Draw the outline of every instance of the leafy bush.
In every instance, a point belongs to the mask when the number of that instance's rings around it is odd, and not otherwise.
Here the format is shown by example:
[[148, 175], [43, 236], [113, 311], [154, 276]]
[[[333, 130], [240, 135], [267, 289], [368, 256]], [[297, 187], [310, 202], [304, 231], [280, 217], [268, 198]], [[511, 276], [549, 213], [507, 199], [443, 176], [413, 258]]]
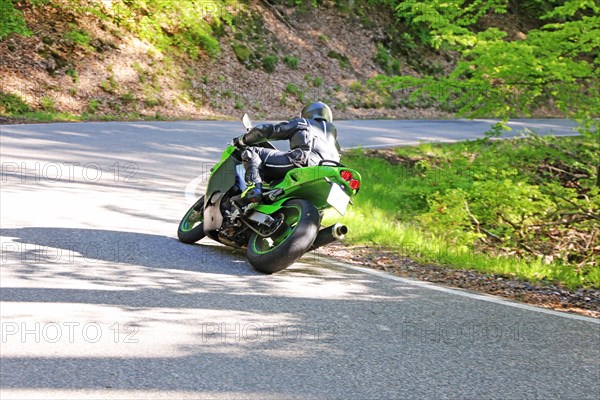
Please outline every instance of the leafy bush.
[[79, 77], [78, 72], [76, 69], [72, 68], [67, 68], [65, 72], [66, 75], [71, 77], [74, 83], [78, 83], [79, 81]]
[[287, 85], [285, 89], [285, 93], [292, 95], [297, 98], [298, 101], [303, 102], [305, 101], [305, 91], [300, 87], [295, 84], [291, 83], [287, 84]]
[[284, 58], [284, 62], [289, 68], [293, 69], [297, 69], [299, 65], [299, 58], [291, 56], [286, 55]]
[[262, 58], [262, 66], [265, 71], [269, 73], [270, 73], [274, 72], [278, 63], [278, 57], [275, 55], [269, 55]]
[[104, 80], [100, 83], [100, 87], [106, 92], [111, 94], [115, 94], [118, 88], [118, 84], [113, 74], [112, 74], [105, 80]]
[[338, 61], [341, 69], [346, 69], [350, 67], [350, 63], [348, 58], [344, 55], [339, 53], [332, 50], [327, 53], [328, 57], [339, 60]]
[[86, 32], [82, 30], [78, 29], [74, 29], [63, 34], [65, 38], [75, 44], [87, 49], [94, 49], [90, 45], [91, 39], [90, 35]]
[[44, 96], [41, 100], [40, 105], [42, 110], [48, 112], [54, 112], [56, 111], [54, 98], [53, 100], [50, 96]]
[[95, 114], [98, 110], [102, 104], [102, 103], [100, 100], [96, 99], [90, 99], [88, 102], [87, 112], [88, 112], [91, 114]]
[[29, 112], [30, 110], [29, 106], [17, 95], [0, 91], [0, 114], [13, 115], [20, 115]]
[[30, 36], [31, 32], [28, 28], [21, 12], [14, 7], [14, 0], [0, 0], [0, 40], [2, 40], [11, 34], [18, 34], [26, 36]]
[[236, 57], [240, 63], [245, 64], [249, 61], [252, 54], [252, 50], [246, 46], [242, 44], [238, 43], [236, 43], [232, 45], [233, 50]]
[[[344, 156], [344, 163], [361, 171], [364, 188], [355, 200], [356, 206], [345, 220], [349, 226], [355, 241], [393, 247], [400, 250], [415, 246], [415, 253], [407, 254], [427, 261], [448, 262], [460, 267], [479, 268], [499, 273], [508, 273], [532, 279], [556, 280], [569, 286], [600, 286], [600, 268], [598, 264], [597, 221], [600, 217], [600, 188], [597, 184], [597, 166], [600, 161], [600, 145], [590, 137], [562, 138], [543, 138], [533, 135], [526, 139], [469, 142], [450, 145], [424, 145], [397, 149], [394, 153], [379, 153], [375, 159], [369, 153], [357, 152]], [[444, 259], [439, 258], [441, 248]]]
[[377, 52], [373, 58], [374, 62], [378, 65], [389, 75], [399, 75], [401, 72], [401, 67], [400, 62], [393, 57], [388, 49], [386, 49], [384, 45], [378, 42], [377, 48]]

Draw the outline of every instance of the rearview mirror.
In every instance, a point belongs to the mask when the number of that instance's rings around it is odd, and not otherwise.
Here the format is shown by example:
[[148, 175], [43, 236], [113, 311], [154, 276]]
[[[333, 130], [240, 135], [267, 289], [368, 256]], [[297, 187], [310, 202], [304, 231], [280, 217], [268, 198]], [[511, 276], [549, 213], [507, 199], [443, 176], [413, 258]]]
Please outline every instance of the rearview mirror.
[[242, 118], [242, 122], [245, 128], [248, 130], [252, 129], [252, 122], [250, 118], [247, 113], [245, 113]]

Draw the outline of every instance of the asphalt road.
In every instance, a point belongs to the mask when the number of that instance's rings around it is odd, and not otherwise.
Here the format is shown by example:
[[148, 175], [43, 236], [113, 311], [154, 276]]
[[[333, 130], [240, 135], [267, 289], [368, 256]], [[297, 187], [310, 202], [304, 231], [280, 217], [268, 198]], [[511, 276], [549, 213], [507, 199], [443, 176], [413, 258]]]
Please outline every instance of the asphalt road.
[[[600, 325], [597, 320], [541, 309], [365, 270], [309, 255], [285, 271], [269, 276], [252, 271], [243, 254], [205, 239], [192, 247], [176, 240], [177, 223], [189, 205], [189, 198], [202, 191], [206, 175], [229, 139], [242, 133], [241, 125], [231, 122], [133, 122], [0, 126], [1, 183], [0, 220], [1, 226], [0, 303], [1, 319], [0, 398], [251, 398], [270, 399], [527, 398], [596, 399], [600, 393]], [[489, 121], [339, 121], [338, 126], [343, 147], [367, 147], [481, 137]], [[570, 135], [572, 124], [563, 120], [522, 121], [516, 124]]]

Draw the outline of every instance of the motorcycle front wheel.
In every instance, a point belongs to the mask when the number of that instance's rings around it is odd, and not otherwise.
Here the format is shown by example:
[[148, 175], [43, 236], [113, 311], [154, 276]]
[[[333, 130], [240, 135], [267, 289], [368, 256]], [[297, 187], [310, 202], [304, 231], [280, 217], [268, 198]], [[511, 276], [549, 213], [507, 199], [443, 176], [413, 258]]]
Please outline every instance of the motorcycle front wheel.
[[285, 203], [281, 210], [283, 221], [280, 227], [270, 237], [263, 237], [254, 232], [250, 238], [247, 248], [247, 258], [255, 269], [261, 272], [272, 273], [282, 270], [292, 264], [310, 249], [318, 233], [320, 216], [317, 209], [308, 201], [300, 199], [294, 199]]
[[187, 244], [192, 244], [202, 239], [205, 235], [203, 230], [204, 210], [204, 196], [202, 196], [188, 211], [179, 223], [177, 235], [180, 241]]

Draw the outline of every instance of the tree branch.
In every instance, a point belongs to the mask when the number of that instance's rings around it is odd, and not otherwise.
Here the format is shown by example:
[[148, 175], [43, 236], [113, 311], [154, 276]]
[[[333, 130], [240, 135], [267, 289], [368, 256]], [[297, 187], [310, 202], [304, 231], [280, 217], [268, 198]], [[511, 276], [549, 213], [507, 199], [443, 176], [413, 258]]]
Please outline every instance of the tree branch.
[[270, 8], [278, 19], [288, 27], [292, 30], [296, 30], [295, 29], [286, 19], [275, 7], [275, 6], [268, 1], [266, 0], [262, 0], [263, 3]]

